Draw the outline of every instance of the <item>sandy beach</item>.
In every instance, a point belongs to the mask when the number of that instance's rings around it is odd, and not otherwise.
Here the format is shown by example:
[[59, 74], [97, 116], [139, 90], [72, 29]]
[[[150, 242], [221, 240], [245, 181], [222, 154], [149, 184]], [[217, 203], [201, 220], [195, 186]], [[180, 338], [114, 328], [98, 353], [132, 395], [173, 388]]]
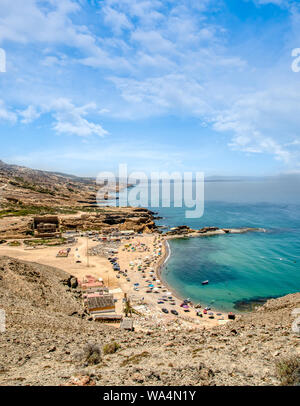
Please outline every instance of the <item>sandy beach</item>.
[[[76, 243], [64, 246], [71, 248], [69, 256], [65, 258], [55, 257], [62, 247], [44, 247], [31, 249], [25, 248], [23, 241], [19, 247], [11, 247], [5, 244], [0, 246], [0, 255], [9, 256], [15, 258], [34, 262], [59, 268], [81, 280], [87, 275], [91, 275], [97, 278], [102, 278], [104, 282], [116, 300], [116, 313], [123, 314], [123, 299], [125, 293], [129, 297], [132, 305], [139, 315], [134, 315], [135, 329], [148, 330], [152, 328], [177, 324], [179, 329], [182, 326], [194, 328], [207, 328], [227, 322], [227, 315], [217, 316], [215, 310], [210, 310], [214, 318], [207, 314], [203, 314], [203, 308], [196, 309], [190, 305], [186, 311], [180, 306], [182, 299], [163, 281], [162, 269], [170, 254], [166, 237], [158, 234], [136, 234], [128, 239], [122, 239], [118, 244], [118, 251], [111, 256], [116, 257], [120, 267], [120, 272], [114, 271], [112, 265], [106, 256], [102, 254], [92, 255], [86, 253], [99, 249], [105, 249], [109, 242], [83, 237], [78, 237]], [[171, 310], [176, 310], [178, 315], [171, 314]], [[163, 313], [162, 308], [168, 309], [168, 313]], [[197, 311], [201, 311], [202, 317], [197, 316]]]
[[[220, 312], [212, 310], [214, 318], [210, 318], [209, 314], [203, 314], [203, 308], [196, 309], [190, 305], [187, 313], [180, 305], [183, 300], [171, 287], [167, 285], [163, 279], [162, 270], [170, 255], [170, 251], [168, 246], [167, 237], [159, 235], [145, 235], [133, 238], [130, 243], [134, 246], [145, 245], [145, 252], [134, 251], [129, 254], [128, 249], [123, 251], [124, 247], [120, 249], [118, 258], [122, 270], [125, 266], [130, 282], [126, 281], [126, 278], [122, 277], [122, 289], [134, 298], [140, 303], [145, 302], [144, 306], [153, 317], [155, 319], [162, 321], [176, 321], [193, 328], [198, 327], [205, 327], [207, 328], [227, 322], [227, 314], [223, 312], [221, 316], [216, 316], [216, 313], [221, 314]], [[166, 308], [170, 313], [164, 314], [161, 308]], [[179, 315], [174, 315], [170, 312], [172, 309], [177, 311]], [[134, 283], [138, 283], [138, 290], [134, 289]], [[197, 316], [198, 311], [202, 312], [202, 317]], [[153, 285], [152, 292], [150, 292], [149, 285]], [[143, 304], [139, 307], [143, 310]], [[129, 266], [130, 262], [135, 265]], [[164, 301], [159, 299], [165, 298]], [[159, 304], [157, 302], [164, 302]]]

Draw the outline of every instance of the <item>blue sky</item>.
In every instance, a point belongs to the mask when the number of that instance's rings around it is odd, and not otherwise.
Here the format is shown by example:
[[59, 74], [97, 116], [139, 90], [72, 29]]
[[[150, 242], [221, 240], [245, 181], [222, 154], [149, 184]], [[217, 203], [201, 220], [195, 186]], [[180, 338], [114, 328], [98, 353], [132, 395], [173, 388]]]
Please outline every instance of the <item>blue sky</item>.
[[0, 73], [0, 115], [1, 157], [4, 161], [36, 168], [92, 176], [103, 170], [114, 170], [119, 163], [127, 163], [130, 170], [204, 171], [206, 175], [268, 175], [282, 173], [299, 172], [300, 140], [300, 74], [292, 71], [292, 50], [300, 47], [300, 7], [298, 1], [277, 0], [27, 0], [0, 0], [0, 46], [6, 53], [6, 73]]

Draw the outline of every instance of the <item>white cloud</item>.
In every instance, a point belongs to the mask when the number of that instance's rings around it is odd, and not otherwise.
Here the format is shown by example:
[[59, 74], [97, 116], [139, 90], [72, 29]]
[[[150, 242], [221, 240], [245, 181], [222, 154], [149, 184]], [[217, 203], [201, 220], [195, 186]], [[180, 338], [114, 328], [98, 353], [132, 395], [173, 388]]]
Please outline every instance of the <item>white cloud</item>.
[[52, 55], [48, 55], [42, 60], [41, 64], [44, 66], [52, 67], [56, 65], [59, 66], [59, 65], [62, 66], [66, 65], [66, 63], [67, 57], [64, 55], [56, 56]]
[[175, 48], [175, 44], [171, 41], [163, 37], [160, 32], [151, 30], [147, 31], [140, 30], [136, 30], [131, 36], [132, 40], [136, 41], [145, 49], [151, 52], [173, 52]]
[[29, 41], [48, 42], [68, 42], [71, 40], [78, 42], [77, 36], [80, 36], [80, 27], [74, 26], [68, 16], [71, 13], [76, 13], [80, 8], [76, 2], [69, 0], [53, 0], [41, 3], [36, 0], [27, 0], [25, 4], [23, 0], [16, 0], [12, 2], [8, 0], [1, 0], [0, 19], [1, 23], [0, 27], [0, 41], [7, 40], [15, 41], [21, 43], [28, 43]]
[[[38, 0], [26, 0], [25, 6], [23, 0], [1, 0], [0, 17], [0, 44], [6, 40], [15, 42], [26, 45], [34, 43], [41, 44], [66, 45], [72, 48], [79, 50], [81, 54], [77, 56], [77, 60], [88, 66], [102, 66], [115, 67], [119, 66], [122, 61], [118, 57], [116, 63], [114, 56], [109, 54], [99, 46], [99, 38], [90, 31], [88, 27], [74, 23], [71, 17], [75, 14], [79, 14], [82, 10], [78, 2], [71, 0], [43, 0], [42, 2]], [[61, 60], [55, 55], [50, 55], [43, 61], [44, 65], [60, 62], [66, 62]]]
[[[285, 76], [272, 67], [273, 77], [263, 82], [271, 74], [258, 67], [247, 62], [247, 50], [243, 49], [237, 37], [234, 42], [234, 48], [229, 48], [227, 31], [216, 23], [217, 18], [210, 19], [206, 12], [218, 7], [219, 1], [205, 0], [200, 1], [188, 0], [113, 0], [93, 1], [97, 6], [99, 27], [83, 25], [77, 21], [85, 21], [85, 1], [61, 0], [0, 0], [0, 44], [5, 41], [21, 44], [30, 55], [36, 53], [39, 68], [51, 73], [51, 79], [36, 74], [33, 61], [24, 75], [21, 63], [22, 76], [18, 77], [18, 94], [10, 95], [9, 100], [15, 99], [15, 106], [26, 105], [21, 112], [18, 108], [13, 111], [0, 102], [0, 119], [13, 122], [31, 123], [42, 114], [50, 114], [54, 120], [53, 128], [56, 132], [86, 137], [92, 135], [103, 136], [108, 133], [97, 121], [99, 115], [104, 114], [114, 117], [137, 118], [166, 114], [193, 116], [212, 125], [215, 130], [228, 136], [230, 147], [249, 153], [270, 154], [286, 163], [296, 162], [298, 151], [293, 150], [298, 144], [300, 89], [292, 82], [283, 87], [277, 84], [285, 83]], [[76, 63], [96, 69], [90, 70], [96, 80], [92, 84], [99, 92], [99, 100], [107, 96], [106, 108], [99, 109], [96, 104], [85, 102], [88, 86], [83, 93], [80, 82], [82, 65], [76, 75]], [[291, 5], [291, 22], [295, 33], [299, 33], [299, 15], [296, 9], [297, 2], [288, 2], [281, 0], [257, 0], [256, 4], [272, 3], [282, 6]], [[66, 88], [55, 78], [66, 77]], [[104, 81], [103, 70], [98, 72], [97, 68], [105, 68], [109, 73], [104, 75], [109, 82]], [[27, 92], [31, 82], [35, 92]], [[40, 54], [41, 45], [47, 48]], [[290, 68], [290, 59], [286, 64], [286, 69]], [[72, 81], [72, 89], [69, 85], [69, 76]], [[109, 30], [102, 29], [104, 24]]]
[[50, 114], [54, 121], [52, 127], [59, 134], [63, 134], [74, 135], [82, 137], [88, 137], [94, 135], [101, 137], [103, 137], [109, 133], [99, 124], [88, 117], [92, 116], [96, 119], [102, 114], [109, 113], [108, 109], [99, 110], [97, 104], [93, 103], [85, 104], [81, 106], [75, 106], [69, 99], [63, 98], [59, 98], [53, 101], [49, 101], [47, 105], [42, 103], [38, 105], [29, 105], [26, 109], [13, 111], [5, 106], [4, 101], [0, 100], [0, 121], [7, 121], [16, 124], [20, 122], [23, 124], [31, 124], [40, 117], [44, 115]]
[[17, 115], [13, 112], [7, 108], [4, 101], [0, 99], [0, 121], [8, 121], [12, 123], [16, 123], [17, 121]]
[[255, 0], [256, 3], [263, 5], [270, 4], [279, 5], [279, 6], [283, 5], [287, 5], [288, 1], [289, 0]]
[[69, 100], [65, 99], [59, 99], [52, 103], [50, 107], [53, 116], [56, 122], [53, 126], [54, 130], [58, 133], [62, 133], [66, 134], [75, 135], [82, 137], [87, 137], [92, 135], [96, 135], [102, 137], [109, 133], [100, 125], [88, 120], [86, 117], [90, 112], [96, 111], [97, 107], [94, 103], [90, 103], [86, 105], [79, 107], [74, 106]]
[[124, 13], [120, 12], [109, 6], [105, 6], [103, 9], [104, 16], [105, 14], [104, 21], [109, 25], [110, 25], [115, 34], [120, 35], [124, 29], [132, 29], [133, 27], [132, 23], [128, 20], [127, 16]]
[[37, 111], [35, 107], [31, 105], [26, 109], [24, 110], [19, 112], [19, 114], [21, 118], [21, 122], [25, 124], [28, 124], [34, 121], [40, 117], [41, 113]]
[[120, 11], [130, 16], [130, 18], [137, 18], [141, 21], [143, 25], [151, 25], [157, 21], [161, 20], [163, 18], [163, 14], [159, 11], [163, 6], [163, 2], [156, 0], [106, 0], [106, 3], [111, 7]]
[[291, 147], [300, 141], [299, 133], [300, 123], [300, 117], [298, 111], [300, 103], [300, 82], [297, 90], [294, 84], [286, 84], [285, 88], [274, 84], [272, 88], [242, 96], [229, 108], [221, 112], [214, 120], [214, 129], [221, 132], [231, 133], [233, 136], [230, 146], [235, 149], [247, 152], [256, 153], [262, 153], [274, 155], [276, 159], [280, 160], [288, 164], [294, 164], [299, 158], [299, 152]]
[[143, 81], [138, 81], [134, 79], [123, 79], [115, 77], [110, 78], [120, 90], [123, 98], [128, 102], [136, 106], [137, 110], [133, 112], [134, 116], [161, 114], [179, 111], [185, 114], [188, 110], [190, 114], [199, 115], [204, 115], [208, 113], [210, 108], [205, 96], [205, 89], [195, 80], [179, 74], [171, 74], [160, 77], [152, 77], [148, 78]]

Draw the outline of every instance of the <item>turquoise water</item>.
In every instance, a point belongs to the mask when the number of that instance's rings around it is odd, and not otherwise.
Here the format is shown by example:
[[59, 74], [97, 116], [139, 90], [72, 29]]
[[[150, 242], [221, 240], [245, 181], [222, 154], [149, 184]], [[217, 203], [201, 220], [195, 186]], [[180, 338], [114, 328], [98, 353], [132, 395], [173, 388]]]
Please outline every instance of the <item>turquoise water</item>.
[[[202, 219], [205, 223], [215, 224], [219, 226], [257, 226], [266, 228], [268, 232], [262, 233], [232, 234], [223, 236], [170, 240], [170, 245], [172, 254], [163, 272], [163, 277], [174, 290], [184, 297], [189, 297], [194, 301], [222, 310], [237, 310], [236, 302], [260, 298], [280, 296], [300, 290], [300, 207], [293, 205], [275, 205], [235, 204], [215, 202], [207, 202], [206, 211]], [[209, 284], [204, 286], [200, 284], [205, 280], [209, 280]]]
[[[199, 219], [185, 219], [185, 208], [153, 208], [162, 218], [156, 223], [169, 227], [186, 224], [193, 228], [199, 228], [205, 226], [232, 227], [261, 227], [267, 230], [263, 233], [254, 232], [243, 234], [236, 234], [196, 238], [170, 240], [171, 255], [162, 273], [164, 279], [181, 297], [189, 297], [194, 301], [224, 311], [240, 311], [239, 302], [252, 301], [258, 298], [275, 297], [300, 291], [300, 214], [299, 181], [290, 184], [274, 182], [227, 183], [223, 182], [205, 185], [205, 214]], [[200, 283], [205, 280], [209, 280], [209, 284], [204, 286]]]

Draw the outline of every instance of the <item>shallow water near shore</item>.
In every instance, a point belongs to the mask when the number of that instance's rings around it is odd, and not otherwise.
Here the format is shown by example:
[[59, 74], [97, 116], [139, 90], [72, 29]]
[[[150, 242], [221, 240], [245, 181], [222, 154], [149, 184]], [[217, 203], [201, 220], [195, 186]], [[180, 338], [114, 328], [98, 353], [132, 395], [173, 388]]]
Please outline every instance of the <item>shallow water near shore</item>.
[[[221, 189], [226, 191], [226, 195], [215, 192], [218, 187], [216, 183], [208, 186], [204, 215], [197, 219], [186, 219], [184, 208], [162, 208], [153, 209], [163, 218], [156, 222], [168, 228], [184, 224], [196, 229], [204, 226], [233, 227], [258, 227], [265, 228], [266, 232], [254, 232], [206, 237], [174, 239], [169, 241], [171, 254], [162, 272], [162, 277], [174, 291], [182, 297], [189, 297], [193, 302], [208, 305], [215, 309], [226, 311], [243, 311], [251, 309], [251, 304], [263, 303], [264, 298], [276, 297], [300, 291], [300, 217], [299, 184], [290, 187], [290, 194], [286, 191], [287, 185], [280, 189], [277, 184], [260, 185], [251, 184], [251, 196], [244, 193], [248, 185], [242, 185], [242, 193], [236, 193], [241, 185], [221, 185]], [[262, 194], [261, 190], [267, 191], [263, 197], [266, 201], [260, 204], [250, 199], [256, 189], [255, 199], [259, 199]], [[211, 201], [210, 197], [224, 198], [225, 195], [227, 201]], [[210, 280], [207, 286], [200, 283], [205, 280]], [[231, 202], [234, 198], [238, 202]]]

